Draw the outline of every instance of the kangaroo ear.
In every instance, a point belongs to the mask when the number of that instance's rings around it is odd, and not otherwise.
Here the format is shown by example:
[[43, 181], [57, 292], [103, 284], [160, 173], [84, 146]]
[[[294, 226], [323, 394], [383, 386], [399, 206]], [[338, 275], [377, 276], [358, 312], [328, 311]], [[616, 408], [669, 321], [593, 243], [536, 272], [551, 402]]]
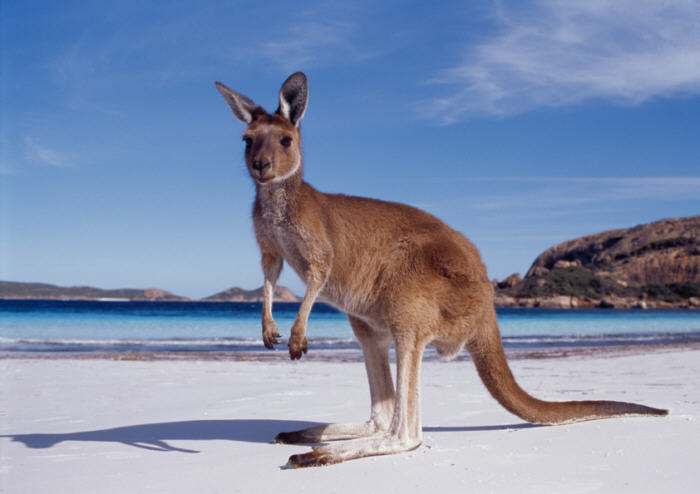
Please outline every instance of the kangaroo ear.
[[289, 120], [297, 128], [301, 119], [305, 113], [308, 101], [308, 86], [307, 79], [304, 73], [300, 72], [296, 72], [287, 79], [282, 86], [279, 93], [279, 98], [280, 104], [277, 113]]
[[267, 113], [261, 107], [245, 96], [234, 91], [219, 82], [215, 82], [216, 86], [230, 107], [234, 115], [242, 122], [248, 125], [258, 116]]

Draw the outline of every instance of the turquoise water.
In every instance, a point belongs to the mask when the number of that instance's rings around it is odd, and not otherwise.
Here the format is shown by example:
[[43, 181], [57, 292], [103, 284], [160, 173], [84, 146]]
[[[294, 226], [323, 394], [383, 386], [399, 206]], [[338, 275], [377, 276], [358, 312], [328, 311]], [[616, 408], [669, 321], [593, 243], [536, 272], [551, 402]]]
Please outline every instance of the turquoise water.
[[[249, 351], [262, 349], [260, 316], [261, 303], [187, 303], [55, 301], [14, 301], [0, 300], [0, 353], [22, 352], [157, 351]], [[605, 345], [700, 341], [700, 312], [687, 310], [575, 310], [521, 309], [498, 309], [500, 327], [506, 347], [598, 346]], [[315, 304], [306, 332], [312, 348], [357, 348], [349, 323], [344, 315], [323, 304]], [[274, 315], [283, 336], [288, 335], [299, 307], [298, 303], [277, 303], [274, 307]]]

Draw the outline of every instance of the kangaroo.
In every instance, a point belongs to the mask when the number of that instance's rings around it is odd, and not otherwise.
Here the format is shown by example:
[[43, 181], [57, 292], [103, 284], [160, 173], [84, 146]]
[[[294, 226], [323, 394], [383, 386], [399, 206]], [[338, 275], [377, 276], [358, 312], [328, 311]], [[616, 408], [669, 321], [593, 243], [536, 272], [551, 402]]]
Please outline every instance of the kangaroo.
[[[668, 411], [631, 403], [612, 401], [586, 401], [546, 402], [529, 395], [517, 383], [506, 361], [494, 306], [494, 291], [476, 247], [463, 235], [422, 210], [402, 204], [366, 198], [319, 192], [303, 180], [300, 123], [308, 104], [308, 78], [300, 71], [287, 78], [279, 92], [279, 107], [272, 115], [248, 98], [216, 81], [216, 86], [237, 119], [248, 126], [243, 135], [246, 165], [257, 189], [252, 212], [255, 233], [260, 248], [264, 281], [262, 332], [265, 347], [272, 349], [280, 337], [272, 315], [273, 290], [285, 260], [308, 286], [287, 342], [291, 359], [300, 359], [307, 351], [306, 324], [314, 301], [320, 296], [346, 314], [363, 352], [370, 390], [371, 410], [368, 422], [333, 424], [277, 434], [276, 443], [329, 443], [314, 447], [310, 452], [290, 456], [287, 467], [305, 467], [332, 464], [360, 457], [398, 453], [414, 449], [422, 443], [420, 408], [420, 367], [425, 346], [433, 345], [441, 357], [453, 358], [466, 346], [481, 378], [491, 395], [510, 412], [531, 423], [551, 425], [630, 415], [665, 416]], [[393, 342], [396, 356], [396, 387], [390, 370], [389, 349]]]

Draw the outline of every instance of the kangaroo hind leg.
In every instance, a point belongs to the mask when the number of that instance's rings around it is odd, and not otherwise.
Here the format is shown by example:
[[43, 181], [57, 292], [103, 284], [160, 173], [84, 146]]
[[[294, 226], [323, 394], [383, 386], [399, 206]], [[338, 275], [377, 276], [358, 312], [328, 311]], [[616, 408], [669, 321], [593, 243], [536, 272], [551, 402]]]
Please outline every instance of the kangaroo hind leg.
[[277, 435], [275, 442], [288, 444], [301, 443], [315, 443], [327, 441], [365, 437], [379, 432], [388, 430], [393, 413], [395, 395], [389, 360], [389, 349], [391, 342], [390, 333], [380, 334], [363, 321], [349, 315], [350, 324], [362, 347], [369, 384], [371, 400], [371, 412], [369, 421], [358, 423], [347, 423], [329, 424], [291, 432], [284, 432]]
[[411, 450], [420, 446], [422, 439], [420, 415], [419, 381], [420, 365], [425, 344], [397, 341], [396, 349], [397, 357], [397, 383], [393, 416], [389, 429], [384, 432], [378, 432], [366, 437], [331, 443], [313, 448], [311, 452], [290, 456], [286, 468], [294, 468], [327, 465], [362, 457], [392, 454]]

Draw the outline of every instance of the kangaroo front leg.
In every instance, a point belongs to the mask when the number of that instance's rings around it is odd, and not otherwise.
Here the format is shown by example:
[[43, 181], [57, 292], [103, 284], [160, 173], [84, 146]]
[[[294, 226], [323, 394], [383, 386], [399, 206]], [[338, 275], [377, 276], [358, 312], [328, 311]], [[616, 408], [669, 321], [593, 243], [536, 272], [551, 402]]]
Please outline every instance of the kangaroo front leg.
[[390, 424], [393, 411], [395, 395], [389, 361], [389, 349], [391, 342], [391, 337], [378, 334], [364, 322], [353, 317], [349, 317], [352, 327], [362, 346], [369, 383], [371, 400], [371, 413], [370, 418], [367, 422], [330, 424], [292, 432], [284, 432], [277, 435], [275, 442], [288, 444], [297, 443], [313, 443], [370, 436], [376, 433], [388, 430]]
[[272, 311], [272, 306], [274, 295], [274, 288], [282, 268], [283, 262], [282, 257], [269, 253], [263, 253], [262, 258], [262, 265], [264, 276], [262, 320], [263, 330], [263, 341], [266, 348], [273, 349], [275, 344], [279, 343], [278, 338], [280, 337], [277, 326], [273, 318]]
[[420, 364], [425, 344], [405, 345], [397, 342], [397, 387], [393, 419], [389, 431], [382, 433], [378, 433], [368, 437], [334, 443], [313, 448], [311, 452], [291, 456], [286, 466], [292, 468], [327, 465], [361, 457], [391, 454], [416, 449], [422, 442], [421, 434], [415, 432], [416, 424], [420, 424], [420, 411], [417, 405], [419, 400], [419, 390], [411, 388], [418, 386], [418, 375], [420, 371]]
[[311, 267], [307, 276], [307, 288], [294, 323], [292, 327], [290, 337], [288, 343], [291, 360], [300, 359], [308, 350], [308, 344], [306, 336], [306, 328], [310, 312], [315, 301], [327, 278], [327, 268]]

